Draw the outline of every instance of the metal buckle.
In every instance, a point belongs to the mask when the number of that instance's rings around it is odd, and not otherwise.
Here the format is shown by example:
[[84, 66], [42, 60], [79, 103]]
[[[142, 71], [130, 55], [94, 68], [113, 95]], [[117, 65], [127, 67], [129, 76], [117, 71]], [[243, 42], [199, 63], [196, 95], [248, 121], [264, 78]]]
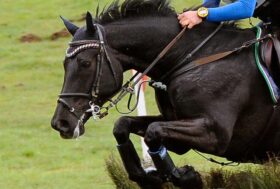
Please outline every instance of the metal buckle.
[[91, 101], [89, 102], [90, 108], [91, 109], [86, 110], [87, 113], [91, 113], [94, 120], [96, 120], [99, 116], [101, 110], [100, 106], [96, 105]]

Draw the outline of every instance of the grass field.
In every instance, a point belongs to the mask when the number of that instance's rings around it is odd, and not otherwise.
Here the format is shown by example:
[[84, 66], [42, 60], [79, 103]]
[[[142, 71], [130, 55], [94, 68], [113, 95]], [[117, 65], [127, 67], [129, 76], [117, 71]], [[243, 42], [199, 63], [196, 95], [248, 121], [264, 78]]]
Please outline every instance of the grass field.
[[[113, 110], [105, 120], [95, 122], [89, 121], [86, 127], [86, 134], [78, 140], [64, 140], [60, 138], [57, 132], [51, 129], [50, 121], [56, 105], [57, 95], [60, 91], [63, 79], [63, 71], [62, 62], [69, 37], [54, 41], [50, 41], [50, 35], [63, 27], [59, 14], [71, 19], [80, 18], [87, 10], [94, 12], [98, 2], [94, 0], [85, 0], [81, 1], [71, 0], [15, 0], [0, 0], [0, 7], [0, 110], [0, 185], [1, 189], [78, 189], [107, 189], [114, 188], [105, 170], [104, 161], [112, 152], [116, 154], [115, 143], [111, 132], [114, 121], [120, 116]], [[177, 156], [172, 154], [177, 164], [190, 163], [202, 172], [208, 170], [213, 165], [197, 155], [191, 153], [184, 156]], [[19, 39], [30, 32], [41, 38], [41, 42], [29, 43], [21, 43]], [[152, 91], [147, 91], [148, 114], [156, 114], [157, 110], [154, 104]], [[176, 0], [171, 3], [180, 11], [188, 4], [195, 3], [190, 0]], [[101, 8], [111, 0], [105, 0], [100, 1]], [[139, 139], [135, 137], [133, 141], [137, 143]], [[78, 21], [77, 25], [84, 25]]]

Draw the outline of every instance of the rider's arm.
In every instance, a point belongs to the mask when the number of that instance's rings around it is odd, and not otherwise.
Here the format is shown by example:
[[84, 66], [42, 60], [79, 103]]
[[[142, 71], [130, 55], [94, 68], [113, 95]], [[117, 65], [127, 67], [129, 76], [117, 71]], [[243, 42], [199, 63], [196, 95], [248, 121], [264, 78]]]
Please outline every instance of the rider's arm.
[[[216, 22], [225, 21], [242, 19], [251, 17], [253, 15], [256, 4], [256, 0], [240, 0], [233, 3], [223, 6], [215, 8], [210, 8], [208, 9], [209, 13], [206, 20]], [[207, 1], [211, 1], [209, 0], [204, 0]]]
[[220, 3], [220, 0], [203, 0], [203, 5], [210, 8], [211, 7], [219, 7]]

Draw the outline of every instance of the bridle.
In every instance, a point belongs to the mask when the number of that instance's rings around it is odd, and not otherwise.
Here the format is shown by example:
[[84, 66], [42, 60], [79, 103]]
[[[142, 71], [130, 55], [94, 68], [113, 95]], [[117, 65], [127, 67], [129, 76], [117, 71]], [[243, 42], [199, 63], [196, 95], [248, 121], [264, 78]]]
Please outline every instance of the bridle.
[[[104, 65], [105, 59], [107, 59], [112, 73], [114, 77], [116, 83], [117, 83], [116, 74], [113, 68], [111, 60], [106, 47], [106, 40], [104, 36], [104, 27], [98, 24], [94, 24], [97, 30], [99, 40], [83, 40], [71, 42], [69, 43], [69, 47], [66, 52], [66, 57], [71, 58], [75, 56], [82, 51], [88, 49], [98, 49], [99, 51], [97, 57], [97, 67], [95, 77], [93, 81], [92, 89], [92, 93], [62, 93], [59, 95], [58, 102], [64, 105], [72, 115], [73, 115], [78, 119], [78, 123], [76, 128], [84, 124], [84, 120], [86, 113], [91, 113], [94, 119], [99, 118], [101, 119], [107, 115], [109, 109], [115, 107], [120, 100], [124, 98], [128, 94], [134, 94], [134, 87], [154, 66], [171, 48], [181, 37], [186, 29], [186, 27], [169, 43], [151, 64], [133, 84], [130, 83], [139, 75], [139, 71], [128, 81], [124, 84], [121, 90], [115, 100], [107, 99], [110, 103], [105, 107], [101, 107], [95, 103], [97, 103], [100, 90], [100, 81], [102, 74], [102, 66]], [[81, 114], [81, 113], [77, 111], [75, 107], [71, 106], [65, 99], [72, 97], [78, 97], [85, 98], [89, 99], [89, 106], [91, 107]], [[103, 113], [100, 111], [104, 109]]]
[[[114, 77], [116, 83], [117, 83], [116, 78], [116, 74], [113, 68], [112, 63], [105, 45], [105, 39], [103, 33], [103, 28], [100, 24], [95, 24], [97, 31], [99, 40], [83, 40], [71, 42], [69, 43], [69, 47], [66, 51], [66, 57], [71, 58], [75, 56], [82, 51], [88, 49], [98, 49], [97, 62], [96, 72], [95, 77], [93, 80], [92, 89], [90, 93], [63, 93], [59, 94], [58, 102], [64, 105], [72, 115], [73, 115], [78, 119], [78, 123], [74, 132], [74, 136], [72, 136], [76, 138], [80, 135], [78, 129], [82, 124], [83, 126], [86, 113], [91, 113], [93, 118], [96, 119], [97, 117], [106, 116], [101, 114], [101, 109], [103, 108], [96, 104], [100, 93], [100, 85], [102, 74], [102, 68], [105, 63], [106, 59]], [[74, 107], [69, 104], [66, 100], [67, 98], [71, 98], [76, 97], [85, 98], [89, 100], [89, 106], [90, 108], [85, 111], [81, 113]], [[75, 131], [77, 132], [75, 135]]]

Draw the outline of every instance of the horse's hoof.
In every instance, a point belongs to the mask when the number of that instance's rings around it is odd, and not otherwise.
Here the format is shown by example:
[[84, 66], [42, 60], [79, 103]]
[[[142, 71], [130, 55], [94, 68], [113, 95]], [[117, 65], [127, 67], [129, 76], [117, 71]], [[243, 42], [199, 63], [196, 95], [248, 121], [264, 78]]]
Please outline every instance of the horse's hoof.
[[180, 178], [175, 180], [174, 184], [182, 189], [202, 189], [203, 187], [203, 183], [200, 174], [196, 171], [195, 171], [193, 167], [189, 166], [185, 165], [187, 166], [182, 167], [178, 169], [180, 176]]

